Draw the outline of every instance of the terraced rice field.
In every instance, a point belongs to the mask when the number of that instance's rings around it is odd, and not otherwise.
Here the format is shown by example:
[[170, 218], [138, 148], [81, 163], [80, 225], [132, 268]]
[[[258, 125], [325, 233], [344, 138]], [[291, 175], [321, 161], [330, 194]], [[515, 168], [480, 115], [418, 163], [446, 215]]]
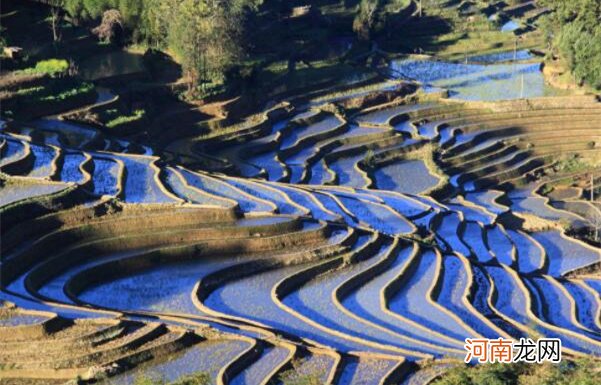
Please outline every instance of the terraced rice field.
[[[282, 376], [314, 376], [323, 384], [427, 384], [464, 357], [464, 338], [519, 338], [533, 333], [562, 339], [566, 355], [601, 358], [601, 249], [570, 236], [564, 228], [592, 226], [585, 217], [557, 203], [585, 199], [583, 191], [549, 199], [538, 194], [540, 185], [555, 175], [552, 167], [567, 156], [598, 154], [601, 137], [601, 103], [593, 96], [552, 97], [531, 54], [520, 51], [516, 57], [529, 63], [504, 64], [513, 54], [470, 58], [474, 64], [447, 63], [428, 59], [405, 59], [390, 68], [429, 87], [448, 88], [450, 98], [403, 98], [340, 115], [320, 108], [320, 102], [292, 103], [278, 116], [266, 112], [261, 127], [221, 147], [197, 140], [191, 150], [235, 165], [226, 174], [184, 167], [160, 152], [114, 138], [92, 128], [42, 119], [27, 130], [11, 121], [1, 134], [0, 189], [1, 238], [0, 384], [61, 384], [76, 377], [91, 383], [108, 375], [112, 384], [132, 384], [137, 376], [157, 374], [170, 381], [196, 371], [206, 372], [216, 384], [278, 384]], [[58, 135], [33, 135], [48, 130]]]

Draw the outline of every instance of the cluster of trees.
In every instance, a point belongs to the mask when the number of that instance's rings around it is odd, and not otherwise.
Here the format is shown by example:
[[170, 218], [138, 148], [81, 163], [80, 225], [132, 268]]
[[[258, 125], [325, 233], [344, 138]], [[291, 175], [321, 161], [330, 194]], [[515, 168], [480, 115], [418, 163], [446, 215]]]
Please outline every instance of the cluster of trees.
[[[152, 48], [172, 53], [180, 63], [192, 89], [210, 84], [221, 84], [228, 73], [236, 75], [235, 71], [229, 71], [239, 60], [248, 41], [245, 37], [249, 25], [268, 10], [278, 22], [289, 16], [293, 6], [312, 3], [306, 0], [39, 0], [50, 5], [51, 13], [50, 18], [54, 41], [59, 41], [61, 37], [60, 27], [65, 16], [74, 24], [94, 27], [92, 31], [104, 42], [142, 43]], [[355, 11], [353, 29], [360, 40], [370, 40], [391, 26], [390, 18], [409, 4], [410, 0], [345, 0], [345, 6]], [[265, 6], [258, 10], [265, 1]]]
[[360, 40], [370, 40], [377, 34], [390, 27], [389, 24], [391, 16], [395, 14], [405, 7], [409, 5], [410, 1], [406, 0], [361, 0], [358, 5], [355, 17], [353, 21], [353, 30], [357, 35]]
[[360, 40], [369, 40], [371, 36], [375, 31], [381, 22], [379, 19], [379, 0], [361, 0], [357, 13], [353, 22], [353, 29]]
[[181, 63], [185, 74], [193, 86], [221, 81], [227, 68], [239, 57], [242, 37], [246, 16], [257, 9], [263, 0], [49, 0], [53, 16], [53, 30], [55, 38], [59, 33], [54, 27], [58, 9], [67, 14], [75, 24], [97, 21], [102, 18], [102, 23], [94, 31], [104, 40], [112, 40], [114, 27], [118, 27], [127, 32], [127, 38], [135, 43], [144, 43], [155, 48], [172, 52]]
[[601, 90], [601, 2], [597, 0], [541, 0], [542, 5], [549, 7], [555, 11], [546, 17], [543, 27], [548, 38], [548, 42], [567, 62], [576, 78], [596, 88]]

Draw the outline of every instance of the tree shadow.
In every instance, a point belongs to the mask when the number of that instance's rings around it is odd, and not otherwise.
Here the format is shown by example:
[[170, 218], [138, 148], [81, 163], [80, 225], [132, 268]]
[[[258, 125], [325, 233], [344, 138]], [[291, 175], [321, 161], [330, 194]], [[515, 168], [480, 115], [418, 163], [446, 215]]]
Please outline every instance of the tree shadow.
[[[426, 15], [422, 17], [413, 17], [392, 31], [388, 31], [388, 35], [384, 38], [380, 39], [379, 43], [384, 49], [389, 50], [403, 51], [407, 53], [413, 53], [435, 44], [441, 44], [436, 41], [441, 36], [452, 32], [452, 26], [449, 21], [438, 16], [432, 16]], [[390, 25], [396, 25], [393, 21]], [[452, 45], [452, 42], [447, 43]]]

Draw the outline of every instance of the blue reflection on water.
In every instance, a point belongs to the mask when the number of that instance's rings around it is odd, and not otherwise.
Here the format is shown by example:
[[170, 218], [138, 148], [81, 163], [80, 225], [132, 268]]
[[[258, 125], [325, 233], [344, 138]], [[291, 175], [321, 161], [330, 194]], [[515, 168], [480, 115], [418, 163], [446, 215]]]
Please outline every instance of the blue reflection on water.
[[428, 88], [444, 88], [449, 90], [449, 97], [466, 100], [482, 100], [486, 101], [536, 97], [553, 95], [557, 92], [545, 85], [544, 78], [539, 63], [519, 64], [497, 64], [491, 65], [455, 63], [423, 59], [404, 59], [391, 63], [391, 71], [399, 76], [422, 82]]

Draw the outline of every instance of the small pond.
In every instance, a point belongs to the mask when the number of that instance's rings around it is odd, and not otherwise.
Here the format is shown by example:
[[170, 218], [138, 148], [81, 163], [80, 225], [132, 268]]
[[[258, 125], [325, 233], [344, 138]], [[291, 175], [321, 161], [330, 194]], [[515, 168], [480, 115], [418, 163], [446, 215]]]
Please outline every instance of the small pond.
[[143, 60], [143, 55], [122, 51], [116, 51], [106, 54], [100, 54], [89, 58], [83, 61], [79, 65], [79, 70], [82, 77], [88, 80], [95, 80], [117, 76], [139, 73], [145, 71]]

